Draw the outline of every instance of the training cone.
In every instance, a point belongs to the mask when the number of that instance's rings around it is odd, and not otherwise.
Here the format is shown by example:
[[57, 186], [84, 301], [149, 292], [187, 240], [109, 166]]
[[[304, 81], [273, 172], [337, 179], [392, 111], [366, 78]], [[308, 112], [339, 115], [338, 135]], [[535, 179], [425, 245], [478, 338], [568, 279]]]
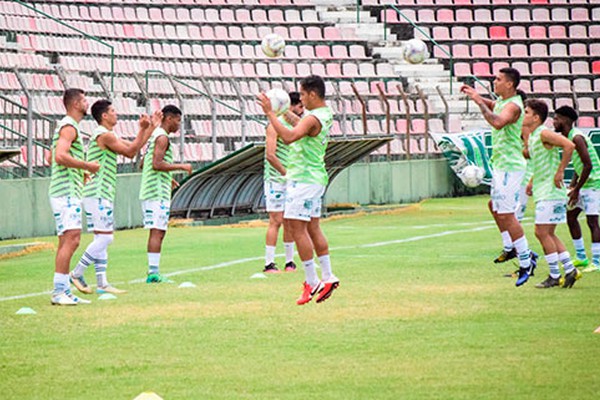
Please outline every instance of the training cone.
[[31, 308], [27, 307], [22, 307], [15, 313], [18, 315], [31, 315], [36, 314], [38, 313]]
[[134, 400], [164, 400], [160, 396], [153, 392], [143, 392], [133, 399]]
[[198, 286], [191, 282], [183, 282], [177, 287], [182, 288], [193, 288]]
[[98, 297], [98, 300], [112, 300], [117, 299], [117, 296], [114, 295], [110, 293], [104, 293]]
[[600, 326], [593, 332], [599, 334], [600, 334]]
[[265, 279], [268, 277], [263, 273], [255, 273], [249, 278], [252, 279]]

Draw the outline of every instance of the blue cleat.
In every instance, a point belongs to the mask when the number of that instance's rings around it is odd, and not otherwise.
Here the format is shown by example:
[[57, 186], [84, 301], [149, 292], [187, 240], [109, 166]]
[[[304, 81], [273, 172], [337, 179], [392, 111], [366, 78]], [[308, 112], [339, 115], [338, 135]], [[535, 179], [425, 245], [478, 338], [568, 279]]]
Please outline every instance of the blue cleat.
[[521, 286], [527, 282], [530, 276], [529, 273], [529, 268], [520, 268], [518, 273], [518, 277], [515, 284], [517, 287]]

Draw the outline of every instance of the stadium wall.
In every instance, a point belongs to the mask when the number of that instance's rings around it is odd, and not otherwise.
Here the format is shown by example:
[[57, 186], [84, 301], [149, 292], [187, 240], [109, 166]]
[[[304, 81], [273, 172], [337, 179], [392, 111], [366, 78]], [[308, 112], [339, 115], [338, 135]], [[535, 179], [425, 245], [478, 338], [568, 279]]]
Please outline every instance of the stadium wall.
[[[445, 159], [420, 160], [368, 163], [358, 163], [341, 172], [332, 182], [327, 192], [326, 201], [328, 205], [343, 203], [376, 204], [393, 204], [417, 201], [423, 198], [445, 196], [453, 194], [453, 176]], [[17, 180], [0, 180], [0, 193], [5, 194], [0, 199], [0, 240], [4, 239], [54, 235], [55, 229], [54, 222], [47, 194], [50, 178], [37, 178]], [[117, 229], [137, 227], [142, 225], [142, 214], [138, 196], [141, 174], [120, 174], [117, 181], [117, 197], [115, 201], [115, 222]]]

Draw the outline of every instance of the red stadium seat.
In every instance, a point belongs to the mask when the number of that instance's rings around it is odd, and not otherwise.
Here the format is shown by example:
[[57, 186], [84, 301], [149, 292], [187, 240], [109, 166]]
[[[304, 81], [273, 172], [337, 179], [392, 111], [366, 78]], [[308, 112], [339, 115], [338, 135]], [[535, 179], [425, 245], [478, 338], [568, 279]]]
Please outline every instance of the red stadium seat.
[[598, 60], [592, 62], [592, 73], [595, 75], [600, 75], [600, 60]]
[[504, 40], [508, 39], [506, 28], [503, 26], [493, 26], [489, 28], [489, 33], [490, 39], [495, 40]]

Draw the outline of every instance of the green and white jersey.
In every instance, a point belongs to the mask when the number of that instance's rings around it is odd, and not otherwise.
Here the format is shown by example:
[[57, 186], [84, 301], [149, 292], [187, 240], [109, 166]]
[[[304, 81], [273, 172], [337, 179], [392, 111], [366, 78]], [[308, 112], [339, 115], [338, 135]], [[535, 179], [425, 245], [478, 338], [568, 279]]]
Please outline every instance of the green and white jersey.
[[522, 181], [521, 186], [527, 186], [533, 175], [533, 166], [531, 162], [531, 161], [526, 159], [526, 167], [525, 174]]
[[526, 161], [522, 153], [523, 146], [521, 136], [522, 125], [524, 117], [524, 105], [521, 97], [517, 95], [507, 99], [498, 99], [495, 104], [493, 112], [498, 116], [508, 104], [513, 103], [517, 105], [521, 111], [519, 118], [515, 123], [507, 125], [498, 130], [492, 127], [492, 152], [491, 161], [494, 169], [508, 172], [521, 171], [525, 171], [526, 167]]
[[[280, 183], [285, 183], [286, 177], [282, 176], [266, 159], [266, 150], [265, 148], [264, 171], [264, 181], [270, 181]], [[285, 144], [280, 138], [277, 138], [277, 142], [276, 155], [279, 160], [287, 171], [288, 166], [288, 162], [290, 150], [289, 145]], [[293, 126], [287, 122], [282, 115], [278, 120], [287, 128], [292, 130]]]
[[55, 158], [56, 147], [59, 137], [59, 133], [62, 128], [69, 125], [74, 127], [77, 133], [77, 136], [71, 145], [69, 152], [70, 156], [77, 160], [84, 161], [85, 154], [84, 147], [79, 128], [79, 123], [69, 116], [65, 116], [61, 121], [59, 121], [52, 139], [52, 155], [51, 178], [49, 189], [49, 196], [54, 198], [67, 196], [81, 198], [84, 181], [84, 172], [82, 169], [65, 167], [56, 163]]
[[544, 145], [541, 138], [541, 132], [548, 128], [541, 124], [530, 136], [529, 143], [530, 162], [533, 168], [533, 193], [534, 201], [555, 200], [562, 200], [567, 198], [566, 187], [557, 188], [554, 183], [554, 177], [561, 161], [560, 150], [557, 146], [547, 149]]
[[291, 154], [287, 171], [287, 179], [303, 183], [316, 184], [326, 186], [328, 182], [328, 177], [324, 161], [328, 140], [329, 132], [332, 126], [333, 120], [333, 114], [331, 108], [327, 106], [309, 111], [304, 118], [312, 115], [318, 119], [322, 128], [318, 135], [314, 137], [306, 136], [290, 145]]
[[[153, 133], [149, 141], [149, 147], [144, 160], [142, 179], [139, 200], [171, 200], [171, 190], [172, 176], [171, 172], [159, 171], [153, 169], [153, 160], [156, 141], [160, 136], [168, 136], [167, 132], [159, 126]], [[164, 161], [168, 163], [172, 163], [173, 159], [172, 151], [170, 143], [165, 153]]]
[[115, 195], [117, 171], [117, 154], [109, 149], [103, 149], [99, 147], [97, 140], [101, 135], [105, 134], [117, 136], [115, 133], [110, 131], [103, 126], [98, 126], [95, 130], [89, 144], [87, 155], [87, 161], [91, 162], [95, 161], [99, 163], [100, 167], [99, 171], [91, 177], [90, 181], [85, 186], [83, 190], [83, 197], [94, 198], [100, 198], [114, 201]]
[[[568, 134], [568, 139], [573, 140], [575, 136], [579, 136], [583, 137], [586, 143], [592, 165], [592, 169], [589, 176], [582, 189], [591, 189], [600, 190], [600, 159], [596, 151], [590, 138], [578, 129], [574, 128]], [[574, 169], [578, 176], [580, 176], [583, 169], [583, 164], [578, 152], [574, 150], [572, 157], [572, 161]]]

